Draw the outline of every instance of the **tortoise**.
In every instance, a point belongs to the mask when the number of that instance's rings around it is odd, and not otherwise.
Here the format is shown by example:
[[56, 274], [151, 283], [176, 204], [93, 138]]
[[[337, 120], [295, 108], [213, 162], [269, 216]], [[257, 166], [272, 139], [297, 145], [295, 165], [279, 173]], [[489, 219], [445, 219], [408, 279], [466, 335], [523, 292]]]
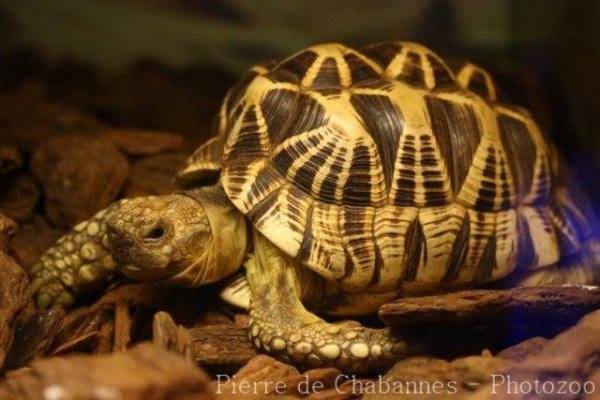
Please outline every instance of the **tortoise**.
[[68, 307], [81, 295], [102, 284], [117, 271], [135, 280], [194, 287], [231, 277], [244, 266], [245, 271], [223, 290], [222, 298], [250, 310], [249, 336], [257, 348], [300, 366], [334, 366], [351, 373], [377, 369], [411, 352], [415, 347], [397, 331], [332, 324], [315, 315], [352, 316], [373, 313], [382, 304], [394, 298], [476, 286], [503, 279], [517, 285], [588, 284], [597, 281], [598, 243], [595, 239], [593, 212], [580, 188], [570, 178], [556, 150], [527, 111], [509, 103], [487, 71], [469, 62], [447, 64], [437, 55], [419, 43], [391, 41], [374, 44], [359, 51], [340, 44], [320, 44], [301, 51], [284, 60], [254, 66], [228, 92], [216, 119], [216, 136], [197, 149], [177, 176], [191, 188], [170, 195], [121, 200], [80, 224], [43, 255], [30, 271], [38, 307]]

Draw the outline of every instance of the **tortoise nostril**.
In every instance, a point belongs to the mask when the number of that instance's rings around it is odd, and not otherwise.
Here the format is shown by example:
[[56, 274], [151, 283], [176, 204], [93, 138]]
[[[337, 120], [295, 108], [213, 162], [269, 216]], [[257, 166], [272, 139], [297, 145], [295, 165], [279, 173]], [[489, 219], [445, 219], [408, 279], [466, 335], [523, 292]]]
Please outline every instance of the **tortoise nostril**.
[[118, 233], [116, 229], [112, 226], [111, 225], [107, 225], [106, 227], [106, 231], [109, 238], [111, 237], [115, 238], [114, 237], [118, 235]]
[[164, 237], [166, 232], [165, 228], [159, 225], [147, 232], [147, 234], [143, 236], [145, 240], [153, 241], [158, 240]]

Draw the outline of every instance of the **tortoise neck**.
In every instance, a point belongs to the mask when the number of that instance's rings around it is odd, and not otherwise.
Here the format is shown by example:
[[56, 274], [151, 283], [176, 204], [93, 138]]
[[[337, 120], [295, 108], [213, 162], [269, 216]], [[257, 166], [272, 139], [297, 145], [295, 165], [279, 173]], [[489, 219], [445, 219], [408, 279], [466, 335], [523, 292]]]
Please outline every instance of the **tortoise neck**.
[[248, 225], [244, 216], [228, 199], [220, 186], [212, 186], [188, 191], [182, 193], [198, 201], [203, 207], [209, 222], [211, 234], [210, 243], [203, 258], [206, 258], [201, 262], [206, 263], [206, 272], [202, 278], [202, 282], [198, 282], [198, 285], [218, 281], [238, 270], [241, 266], [247, 254], [249, 245]]

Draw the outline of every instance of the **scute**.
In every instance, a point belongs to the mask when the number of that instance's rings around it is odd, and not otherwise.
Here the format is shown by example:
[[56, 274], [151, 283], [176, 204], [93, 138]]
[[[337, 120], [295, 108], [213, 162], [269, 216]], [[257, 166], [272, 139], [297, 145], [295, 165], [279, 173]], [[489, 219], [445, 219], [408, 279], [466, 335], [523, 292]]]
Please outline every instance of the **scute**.
[[556, 183], [557, 165], [555, 154], [529, 113], [502, 101], [497, 87], [486, 71], [467, 62], [451, 70], [440, 57], [425, 47], [411, 42], [386, 42], [373, 45], [359, 51], [337, 43], [313, 46], [261, 71], [227, 97], [222, 133], [226, 136], [221, 181], [232, 202], [248, 217], [259, 231], [289, 255], [349, 291], [369, 286], [379, 290], [394, 288], [400, 283], [408, 290], [426, 290], [437, 285], [464, 285], [502, 278], [516, 268], [539, 268], [555, 263], [561, 255], [574, 252], [589, 237], [579, 227], [585, 223], [584, 212], [573, 204], [569, 190]]

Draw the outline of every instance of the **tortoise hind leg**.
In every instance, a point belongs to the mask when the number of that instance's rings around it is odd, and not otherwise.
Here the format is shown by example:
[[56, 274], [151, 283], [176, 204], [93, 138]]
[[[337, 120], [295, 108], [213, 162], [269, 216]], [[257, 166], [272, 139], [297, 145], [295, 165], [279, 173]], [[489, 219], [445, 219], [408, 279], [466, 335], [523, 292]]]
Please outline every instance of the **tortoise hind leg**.
[[252, 290], [252, 298], [250, 306], [250, 337], [257, 347], [284, 361], [303, 367], [329, 366], [338, 368], [346, 373], [360, 373], [382, 369], [417, 349], [400, 338], [393, 335], [390, 329], [349, 328], [328, 323], [307, 310], [300, 301], [301, 291], [300, 283], [294, 262], [282, 254], [278, 249], [259, 234], [255, 235], [255, 256], [246, 263], [247, 277]]

